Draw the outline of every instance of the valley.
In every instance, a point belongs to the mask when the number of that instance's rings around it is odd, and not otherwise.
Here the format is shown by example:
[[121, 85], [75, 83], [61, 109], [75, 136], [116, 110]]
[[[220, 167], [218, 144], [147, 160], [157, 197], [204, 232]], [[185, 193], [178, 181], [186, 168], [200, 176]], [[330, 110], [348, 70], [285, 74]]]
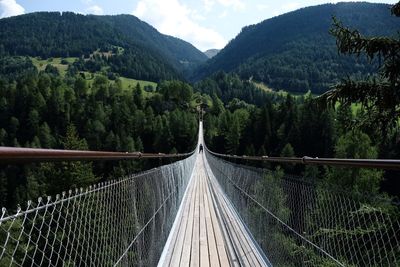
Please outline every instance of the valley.
[[[216, 252], [200, 246], [199, 239], [208, 240], [207, 247], [226, 242], [222, 235], [233, 230], [235, 238], [226, 257], [237, 257], [235, 242], [240, 239], [257, 252], [262, 247], [276, 266], [297, 266], [305, 263], [317, 266], [355, 266], [368, 265], [395, 266], [400, 258], [398, 246], [400, 135], [400, 2], [395, 5], [360, 2], [344, 2], [305, 7], [247, 25], [221, 49], [200, 49], [187, 41], [165, 33], [167, 26], [186, 33], [195, 27], [197, 44], [208, 45], [219, 42], [204, 42], [204, 36], [218, 39], [219, 34], [200, 25], [206, 21], [199, 12], [184, 8], [180, 9], [186, 16], [171, 19], [160, 27], [166, 13], [148, 15], [149, 5], [139, 2], [135, 15], [107, 13], [97, 15], [66, 11], [28, 12], [0, 19], [0, 157], [0, 206], [4, 208], [0, 220], [0, 247], [5, 244], [0, 259], [0, 266], [11, 265], [34, 251], [29, 263], [37, 262], [35, 246], [48, 254], [45, 248], [55, 246], [45, 238], [69, 242], [53, 219], [53, 214], [85, 214], [76, 229], [83, 229], [89, 237], [100, 236], [99, 245], [73, 239], [81, 248], [63, 265], [105, 264], [102, 259], [81, 258], [82, 248], [102, 248], [101, 256], [118, 255], [106, 263], [136, 262], [132, 265], [154, 266], [161, 257], [179, 263], [182, 255], [166, 245], [178, 246], [186, 261]], [[30, 211], [32, 200], [41, 196], [57, 196], [56, 202], [48, 198], [51, 215], [45, 214], [40, 220], [50, 220], [47, 237], [42, 237], [39, 229], [37, 244], [30, 244], [31, 233], [14, 237], [27, 228], [19, 204], [25, 203], [26, 214], [39, 214], [38, 210], [47, 212], [40, 197], [36, 213]], [[12, 161], [19, 150], [28, 153], [82, 153], [81, 158], [34, 158], [30, 161]], [[239, 260], [266, 265], [263, 253]], [[111, 241], [116, 227], [126, 232], [118, 235], [119, 252]], [[78, 212], [57, 207], [63, 200]], [[59, 255], [52, 255], [40, 262], [50, 263]], [[236, 12], [246, 12], [246, 6], [237, 6]], [[146, 236], [136, 243], [135, 238], [142, 233]], [[211, 228], [220, 235], [213, 240]], [[229, 14], [221, 13], [218, 18], [222, 21]], [[169, 12], [173, 14], [177, 6], [171, 5]], [[200, 236], [189, 234], [195, 228]], [[229, 224], [234, 219], [243, 224]], [[17, 241], [7, 242], [11, 235]], [[180, 202], [187, 204], [180, 211]], [[179, 228], [180, 223], [191, 231]], [[136, 251], [129, 251], [134, 243]], [[123, 235], [130, 232], [129, 240]]]

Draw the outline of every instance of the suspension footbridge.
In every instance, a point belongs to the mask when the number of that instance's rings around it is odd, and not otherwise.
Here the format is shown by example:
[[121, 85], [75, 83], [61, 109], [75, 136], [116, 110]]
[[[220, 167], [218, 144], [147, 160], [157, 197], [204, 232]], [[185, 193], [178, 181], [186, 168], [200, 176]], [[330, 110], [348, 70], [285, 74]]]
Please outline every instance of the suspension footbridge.
[[[250, 234], [246, 229], [235, 210], [219, 185], [208, 165], [207, 158], [200, 152], [197, 157], [191, 179], [188, 186], [177, 216], [159, 264], [161, 266], [267, 266], [265, 260], [256, 246]], [[199, 137], [198, 146], [203, 145], [203, 140], [202, 123], [200, 123]]]
[[[217, 154], [206, 149], [200, 153], [199, 146], [204, 145], [202, 123], [200, 122], [197, 150], [189, 154], [178, 155], [186, 158], [174, 163], [116, 180], [103, 183], [86, 188], [66, 191], [54, 197], [40, 198], [13, 212], [3, 209], [0, 218], [0, 266], [326, 266], [400, 266], [400, 223], [398, 215], [398, 206], [384, 199], [369, 199], [365, 196], [355, 197], [309, 181], [303, 177], [293, 177], [282, 172], [236, 164], [221, 158], [237, 157]], [[124, 154], [92, 154], [80, 151], [66, 155], [64, 151], [53, 151], [48, 154], [23, 154], [19, 160], [48, 159], [57, 152], [62, 160], [83, 158], [100, 161], [106, 157], [121, 158], [164, 157], [169, 155]], [[399, 161], [369, 161], [372, 167], [399, 167]], [[348, 163], [339, 160], [320, 164], [361, 165], [360, 161]], [[10, 150], [2, 154], [5, 158], [18, 157], [18, 151]], [[283, 159], [283, 162], [292, 162], [299, 159]], [[301, 163], [314, 159], [302, 158]]]

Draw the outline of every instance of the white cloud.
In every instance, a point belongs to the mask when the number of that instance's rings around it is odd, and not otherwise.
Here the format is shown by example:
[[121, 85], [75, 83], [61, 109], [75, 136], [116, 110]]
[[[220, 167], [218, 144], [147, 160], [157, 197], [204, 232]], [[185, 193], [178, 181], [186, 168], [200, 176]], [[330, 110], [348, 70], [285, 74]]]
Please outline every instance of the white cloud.
[[220, 4], [226, 7], [231, 7], [236, 10], [244, 10], [245, 8], [245, 3], [241, 0], [217, 0]]
[[103, 9], [99, 6], [98, 5], [95, 5], [88, 7], [86, 10], [87, 13], [90, 14], [99, 15], [103, 15], [104, 13]]
[[201, 50], [205, 50], [211, 48], [221, 48], [225, 46], [226, 40], [217, 32], [213, 29], [201, 26], [192, 17], [195, 12], [184, 5], [178, 0], [140, 0], [133, 12], [134, 15], [147, 22], [158, 29], [162, 33], [178, 37], [191, 43]]
[[203, 2], [204, 8], [207, 12], [211, 11], [215, 3], [213, 0], [202, 0]]
[[227, 17], [228, 13], [226, 10], [221, 13], [220, 14], [218, 17], [221, 19]]
[[193, 12], [191, 12], [191, 17], [195, 20], [200, 21], [204, 21], [208, 19], [204, 16], [198, 13], [197, 11], [193, 10]]
[[225, 7], [232, 8], [237, 11], [240, 10], [244, 10], [246, 5], [245, 4], [242, 0], [202, 0], [204, 7], [204, 8], [207, 12], [211, 11], [216, 3]]
[[8, 17], [13, 16], [20, 15], [25, 13], [25, 9], [14, 0], [0, 0], [0, 18]]
[[257, 7], [258, 10], [263, 11], [270, 9], [270, 6], [266, 4], [258, 4]]
[[86, 5], [91, 5], [93, 2], [93, 0], [82, 0], [80, 1]]

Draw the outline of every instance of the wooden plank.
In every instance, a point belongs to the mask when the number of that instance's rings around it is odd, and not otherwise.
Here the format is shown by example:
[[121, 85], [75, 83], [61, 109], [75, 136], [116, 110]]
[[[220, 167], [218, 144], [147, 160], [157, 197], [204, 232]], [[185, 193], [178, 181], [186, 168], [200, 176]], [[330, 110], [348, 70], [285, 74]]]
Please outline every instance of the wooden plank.
[[[206, 177], [203, 179], [205, 192], [204, 196], [205, 208], [205, 216], [207, 231], [207, 235], [209, 246], [209, 252], [210, 266], [213, 267], [218, 267], [220, 266], [220, 262], [218, 250], [216, 240], [216, 235], [211, 217], [210, 204], [212, 205], [212, 203], [210, 203], [210, 192], [208, 189], [208, 182], [206, 178]], [[227, 266], [229, 263], [226, 257], [226, 263], [222, 266]]]
[[249, 251], [246, 245], [246, 240], [242, 238], [241, 234], [240, 236], [240, 231], [238, 231], [236, 222], [231, 213], [225, 198], [224, 198], [221, 194], [220, 199], [222, 203], [221, 205], [224, 211], [225, 216], [226, 216], [230, 232], [234, 238], [235, 242], [236, 248], [239, 251], [241, 259], [245, 264], [252, 264], [252, 263], [246, 256]]
[[[182, 254], [180, 264], [180, 266], [189, 266], [190, 262], [191, 254], [191, 250], [193, 234], [194, 215], [195, 203], [196, 196], [198, 193], [198, 189], [197, 191], [199, 181], [198, 176], [196, 173], [195, 177], [196, 181], [194, 185], [194, 188], [193, 197], [190, 202], [191, 203], [188, 203], [190, 207], [190, 211], [188, 217], [188, 226], [187, 230], [185, 234], [184, 249], [183, 247]], [[170, 265], [173, 266], [175, 265]]]
[[[192, 242], [191, 253], [191, 257], [190, 266], [194, 267], [199, 266], [200, 257], [199, 236], [199, 230], [200, 232], [199, 225], [200, 220], [199, 199], [199, 193], [196, 193], [195, 204], [194, 214], [193, 233]], [[200, 186], [196, 186], [196, 191], [198, 191]]]
[[226, 222], [228, 230], [228, 234], [230, 234], [232, 238], [232, 242], [237, 252], [240, 256], [241, 262], [246, 265], [249, 264], [252, 266], [259, 266], [260, 263], [256, 257], [254, 257], [254, 251], [257, 251], [254, 246], [250, 246], [250, 242], [253, 242], [247, 234], [247, 232], [241, 224], [241, 222], [238, 217], [235, 216], [236, 214], [228, 199], [224, 195], [220, 187], [214, 178], [212, 178], [216, 194], [218, 194], [218, 201], [220, 201], [221, 208], [224, 215], [224, 219]]
[[212, 207], [211, 212], [214, 228], [216, 231], [216, 241], [220, 259], [221, 266], [240, 266], [235, 252], [223, 219], [221, 212], [217, 206], [217, 198], [212, 189], [214, 186], [213, 182], [213, 178], [207, 175], [208, 181], [209, 182], [210, 200], [212, 200], [212, 205], [209, 206]]
[[224, 194], [221, 188], [212, 173], [207, 172], [211, 170], [205, 168], [207, 163], [204, 155], [199, 155], [196, 161], [193, 176], [186, 194], [183, 200], [182, 209], [180, 216], [180, 222], [173, 234], [173, 237], [165, 259], [164, 266], [205, 266], [209, 267], [232, 266], [264, 266], [265, 263], [257, 248], [235, 210], [231, 203]]
[[225, 202], [226, 207], [228, 215], [230, 218], [230, 224], [237, 237], [244, 252], [243, 257], [244, 258], [248, 261], [251, 266], [259, 266], [258, 260], [253, 257], [254, 252], [253, 251], [248, 242], [249, 242], [248, 238], [243, 234], [242, 230], [238, 224], [238, 219], [234, 217], [234, 216], [228, 204]]
[[177, 214], [179, 222], [176, 228], [172, 234], [172, 238], [170, 243], [162, 266], [169, 266], [172, 256], [173, 252], [175, 248], [176, 240], [178, 239], [178, 235], [181, 230], [184, 226], [183, 225], [183, 214], [186, 207], [187, 200], [190, 195], [191, 195], [192, 185], [191, 185], [193, 180], [188, 184], [188, 188], [187, 193], [182, 200], [182, 209], [180, 214]]
[[253, 243], [254, 242], [245, 228], [237, 214], [232, 204], [229, 200], [225, 195], [221, 194], [221, 198], [224, 204], [225, 209], [227, 213], [226, 213], [229, 218], [230, 225], [237, 236], [238, 240], [240, 240], [240, 244], [243, 250], [244, 254], [251, 266], [262, 266], [261, 263], [265, 264], [264, 260]]
[[202, 167], [202, 165], [201, 165], [199, 176], [200, 183], [199, 184], [199, 190], [200, 194], [199, 199], [200, 221], [200, 234], [199, 238], [200, 246], [200, 266], [205, 267], [209, 267], [210, 263], [209, 260], [208, 243], [207, 232], [205, 215], [204, 200], [204, 181], [205, 179]]
[[249, 261], [248, 260], [245, 256], [247, 252], [242, 246], [241, 241], [238, 237], [232, 224], [232, 220], [226, 206], [226, 205], [225, 201], [220, 193], [217, 197], [220, 204], [222, 214], [224, 217], [228, 233], [230, 235], [233, 245], [234, 248], [240, 262], [246, 266], [251, 266]]
[[248, 252], [246, 256], [252, 263], [252, 266], [261, 266], [264, 261], [261, 256], [258, 252], [257, 249], [253, 243], [253, 241], [242, 224], [240, 219], [236, 213], [231, 205], [232, 204], [228, 204], [228, 207], [231, 211], [232, 219], [233, 217], [232, 222], [236, 230], [243, 242]]
[[190, 206], [191, 201], [192, 201], [195, 188], [196, 176], [195, 178], [195, 174], [193, 178], [190, 185], [192, 187], [189, 189], [185, 204], [183, 213], [182, 214], [182, 221], [179, 228], [178, 228], [176, 241], [172, 244], [171, 245], [173, 248], [173, 252], [172, 250], [170, 258], [169, 262], [167, 257], [165, 262], [170, 266], [178, 266], [182, 253], [184, 238], [188, 222], [188, 218]]
[[261, 256], [258, 252], [254, 244], [252, 244], [253, 240], [251, 239], [238, 216], [228, 200], [224, 195], [221, 188], [215, 178], [209, 178], [213, 180], [212, 181], [214, 189], [217, 195], [217, 201], [219, 201], [222, 213], [226, 222], [228, 231], [232, 238], [232, 242], [237, 252], [240, 256], [240, 259], [244, 265], [256, 266], [260, 266], [264, 262]]

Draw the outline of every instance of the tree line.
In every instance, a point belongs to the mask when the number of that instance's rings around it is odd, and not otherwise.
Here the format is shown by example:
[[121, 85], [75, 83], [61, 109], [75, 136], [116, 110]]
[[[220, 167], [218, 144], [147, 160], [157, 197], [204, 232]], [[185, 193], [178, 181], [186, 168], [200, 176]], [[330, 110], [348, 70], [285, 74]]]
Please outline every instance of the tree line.
[[[389, 135], [383, 136], [380, 129], [371, 125], [356, 126], [358, 121], [363, 121], [368, 115], [366, 110], [356, 105], [337, 104], [336, 108], [323, 108], [310, 92], [301, 96], [293, 96], [289, 94], [285, 96], [262, 92], [264, 96], [262, 105], [256, 101], [249, 103], [234, 97], [236, 90], [240, 92], [239, 97], [243, 98], [243, 94], [247, 94], [247, 100], [252, 94], [252, 90], [243, 90], [248, 82], [237, 83], [237, 76], [230, 74], [222, 74], [218, 76], [214, 76], [214, 81], [201, 82], [194, 86], [208, 86], [202, 90], [210, 90], [211, 99], [204, 118], [205, 132], [205, 137], [208, 147], [214, 151], [222, 153], [241, 155], [297, 156], [351, 158], [399, 158], [398, 141], [399, 131], [394, 129]], [[362, 190], [377, 192], [385, 191], [395, 195], [400, 193], [392, 187], [396, 184], [396, 175], [390, 172], [384, 174], [379, 172], [378, 178], [366, 171], [370, 177]], [[306, 171], [311, 171], [313, 177], [337, 177], [336, 169], [332, 169], [330, 175], [325, 168], [309, 168], [305, 169], [299, 166], [286, 165], [286, 169], [294, 174], [302, 174]], [[343, 175], [338, 179], [329, 179], [332, 183], [344, 188], [349, 188], [349, 183], [358, 188], [358, 171], [349, 172], [347, 178]], [[238, 86], [231, 90], [225, 84], [236, 84]], [[342, 178], [347, 182], [340, 182]], [[254, 89], [261, 93], [260, 89]], [[220, 77], [224, 77], [221, 82]], [[215, 84], [211, 87], [207, 85]]]
[[[145, 92], [138, 83], [133, 89], [123, 89], [120, 79], [112, 81], [98, 74], [90, 85], [81, 75], [67, 75], [63, 77], [49, 67], [39, 73], [34, 67], [26, 68], [25, 58], [13, 58], [12, 62], [14, 67], [8, 68], [3, 64], [2, 69], [7, 69], [0, 79], [0, 145], [18, 147], [77, 149], [130, 152], [134, 151], [174, 153], [191, 151], [195, 146], [197, 129], [197, 112], [190, 104], [194, 92], [191, 86], [180, 81], [167, 81], [160, 83], [154, 92]], [[19, 168], [12, 166], [3, 166], [0, 176], [0, 202], [2, 206], [13, 206], [27, 199], [51, 193], [56, 194], [71, 187], [85, 186], [108, 178], [113, 174], [123, 174], [122, 170], [116, 169], [119, 165], [129, 167], [129, 171], [139, 170], [142, 166], [133, 163], [123, 162], [115, 165], [108, 163], [69, 163], [43, 164], [39, 168], [26, 166]], [[52, 177], [61, 177], [65, 182], [51, 181]]]

